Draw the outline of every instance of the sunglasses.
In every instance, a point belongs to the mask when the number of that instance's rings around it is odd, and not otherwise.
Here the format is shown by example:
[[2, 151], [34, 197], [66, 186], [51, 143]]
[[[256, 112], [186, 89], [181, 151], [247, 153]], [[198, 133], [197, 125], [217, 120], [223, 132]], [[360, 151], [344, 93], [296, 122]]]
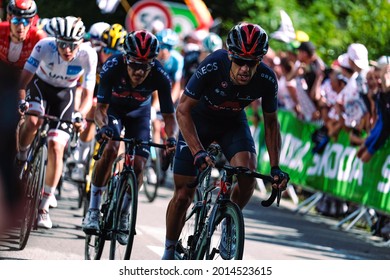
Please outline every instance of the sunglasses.
[[250, 68], [254, 67], [258, 65], [260, 61], [258, 60], [248, 60], [235, 57], [232, 57], [232, 62], [241, 67], [245, 65], [246, 65]]
[[149, 62], [144, 63], [135, 61], [128, 57], [126, 57], [126, 62], [129, 67], [136, 71], [139, 70], [148, 71], [155, 65], [155, 61]]
[[103, 47], [102, 52], [108, 55], [110, 55], [121, 54], [121, 51], [113, 49], [107, 47]]
[[15, 25], [23, 24], [24, 27], [28, 26], [31, 22], [31, 20], [30, 19], [17, 17], [13, 17], [11, 20], [11, 23]]
[[79, 43], [80, 42], [72, 42], [60, 40], [57, 39], [57, 44], [59, 48], [64, 49], [68, 48], [72, 51], [73, 51], [78, 47]]

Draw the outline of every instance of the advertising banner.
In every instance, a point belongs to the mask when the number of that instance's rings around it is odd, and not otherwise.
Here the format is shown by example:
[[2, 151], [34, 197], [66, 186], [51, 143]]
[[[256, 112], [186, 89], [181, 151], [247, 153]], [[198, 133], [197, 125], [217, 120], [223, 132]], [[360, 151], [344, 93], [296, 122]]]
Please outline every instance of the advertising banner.
[[[296, 118], [292, 112], [279, 111], [278, 115], [281, 126], [282, 144], [280, 163], [281, 168], [290, 174], [292, 183], [329, 194], [339, 198], [382, 211], [390, 213], [390, 140], [372, 157], [369, 163], [364, 163], [355, 156], [359, 147], [350, 146], [348, 135], [345, 131], [341, 131], [337, 141], [330, 141], [322, 154], [316, 154], [312, 152], [313, 144], [311, 138], [312, 133], [319, 127], [315, 124], [303, 122]], [[261, 128], [259, 139], [258, 170], [264, 173], [269, 173], [270, 169], [268, 155], [264, 140], [264, 129]]]

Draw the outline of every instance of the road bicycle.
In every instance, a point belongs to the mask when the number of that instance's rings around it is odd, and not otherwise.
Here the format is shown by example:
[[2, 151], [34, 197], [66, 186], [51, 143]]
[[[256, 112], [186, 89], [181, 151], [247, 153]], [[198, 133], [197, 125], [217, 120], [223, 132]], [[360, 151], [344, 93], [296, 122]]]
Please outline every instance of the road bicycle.
[[50, 122], [60, 122], [72, 124], [72, 121], [61, 119], [55, 116], [47, 115], [38, 115], [26, 112], [25, 115], [35, 116], [44, 121], [37, 132], [28, 152], [27, 160], [24, 164], [18, 176], [24, 186], [24, 206], [20, 232], [19, 245], [20, 250], [24, 249], [28, 240], [32, 229], [37, 230], [37, 220], [39, 203], [42, 197], [44, 183], [46, 174], [47, 152], [47, 141], [49, 126]]
[[[104, 195], [100, 211], [99, 227], [100, 231], [95, 235], [86, 235], [85, 242], [85, 259], [101, 259], [106, 239], [110, 241], [109, 259], [122, 259], [129, 260], [131, 255], [134, 238], [136, 231], [135, 227], [137, 215], [138, 197], [138, 188], [137, 179], [134, 169], [134, 165], [135, 149], [140, 146], [147, 146], [165, 149], [167, 145], [154, 143], [150, 141], [137, 140], [133, 138], [129, 138], [113, 137], [111, 141], [121, 141], [125, 143], [125, 153], [121, 154], [114, 160], [111, 171], [111, 177], [109, 181], [107, 190]], [[122, 209], [122, 204], [126, 191], [131, 197], [129, 219], [129, 232], [125, 232], [128, 236], [127, 245], [121, 245], [117, 240], [117, 236], [124, 233], [119, 230], [119, 225]], [[95, 160], [99, 160], [102, 154], [107, 141], [104, 141], [100, 146], [98, 152], [94, 157]], [[122, 170], [118, 170], [118, 164], [123, 160], [123, 166]]]
[[[178, 242], [175, 249], [175, 259], [180, 260], [204, 260], [223, 259], [228, 260], [232, 259], [239, 260], [243, 257], [245, 233], [243, 216], [241, 210], [235, 203], [231, 201], [230, 196], [232, 190], [237, 176], [249, 176], [262, 179], [272, 183], [273, 177], [256, 172], [244, 167], [234, 167], [226, 164], [220, 163], [215, 166], [222, 174], [217, 179], [213, 180], [211, 176], [212, 167], [207, 167], [204, 171], [200, 173], [195, 184], [196, 189], [192, 207], [190, 207], [186, 216], [185, 223]], [[261, 202], [264, 207], [269, 207], [277, 197], [279, 206], [280, 191], [273, 189], [272, 193], [269, 199]], [[219, 146], [212, 144], [207, 151], [213, 156], [220, 152]], [[219, 248], [225, 244], [225, 251]], [[226, 230], [223, 235], [222, 231], [223, 226]]]

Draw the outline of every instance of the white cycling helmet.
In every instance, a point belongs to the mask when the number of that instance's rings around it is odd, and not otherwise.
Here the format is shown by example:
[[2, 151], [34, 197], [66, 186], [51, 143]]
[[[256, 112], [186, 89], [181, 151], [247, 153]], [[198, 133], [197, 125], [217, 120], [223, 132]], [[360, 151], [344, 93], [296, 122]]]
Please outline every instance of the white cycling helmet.
[[56, 37], [57, 19], [59, 18], [55, 17], [51, 19], [50, 19], [43, 25], [43, 29], [49, 37]]
[[68, 16], [64, 18], [59, 17], [53, 18], [51, 22], [52, 23], [52, 27], [55, 28], [56, 36], [59, 39], [70, 41], [78, 41], [82, 39], [83, 39], [85, 32], [85, 28], [84, 24], [81, 19], [73, 16]]
[[98, 22], [93, 24], [92, 24], [88, 32], [89, 36], [90, 39], [95, 40], [101, 40], [101, 37], [104, 31], [110, 28], [110, 24], [109, 24], [105, 22]]

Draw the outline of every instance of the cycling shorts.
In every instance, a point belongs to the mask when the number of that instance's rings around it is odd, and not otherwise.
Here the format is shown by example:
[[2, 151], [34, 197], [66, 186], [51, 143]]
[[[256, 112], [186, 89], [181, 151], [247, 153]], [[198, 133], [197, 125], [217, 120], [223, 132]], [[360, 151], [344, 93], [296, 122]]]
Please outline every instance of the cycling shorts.
[[[220, 145], [223, 153], [228, 161], [230, 162], [233, 156], [239, 152], [246, 151], [256, 154], [254, 142], [250, 130], [247, 119], [245, 118], [236, 119], [222, 122], [215, 122], [201, 118], [193, 118], [198, 134], [200, 140], [205, 150], [212, 143], [215, 141]], [[197, 168], [193, 163], [194, 159], [188, 146], [180, 132], [176, 149], [173, 172], [176, 174], [187, 176], [196, 176], [198, 172]]]
[[[134, 117], [130, 116], [123, 110], [110, 106], [108, 110], [109, 125], [114, 131], [114, 137], [118, 137], [123, 136], [123, 129], [124, 131], [124, 138], [133, 138], [148, 141], [150, 140], [151, 131], [150, 130], [150, 108], [147, 110], [145, 110], [145, 114]], [[137, 155], [148, 159], [150, 152], [150, 146], [141, 146], [136, 148], [135, 153]]]
[[[28, 111], [35, 111], [42, 115], [46, 113], [47, 114], [61, 118], [70, 121], [72, 120], [72, 114], [74, 110], [74, 102], [76, 87], [68, 88], [63, 88], [55, 87], [45, 82], [35, 75], [26, 88], [26, 100], [29, 104], [29, 108]], [[48, 140], [52, 140], [60, 143], [65, 146], [73, 129], [73, 125], [66, 123], [50, 122], [48, 136]]]

